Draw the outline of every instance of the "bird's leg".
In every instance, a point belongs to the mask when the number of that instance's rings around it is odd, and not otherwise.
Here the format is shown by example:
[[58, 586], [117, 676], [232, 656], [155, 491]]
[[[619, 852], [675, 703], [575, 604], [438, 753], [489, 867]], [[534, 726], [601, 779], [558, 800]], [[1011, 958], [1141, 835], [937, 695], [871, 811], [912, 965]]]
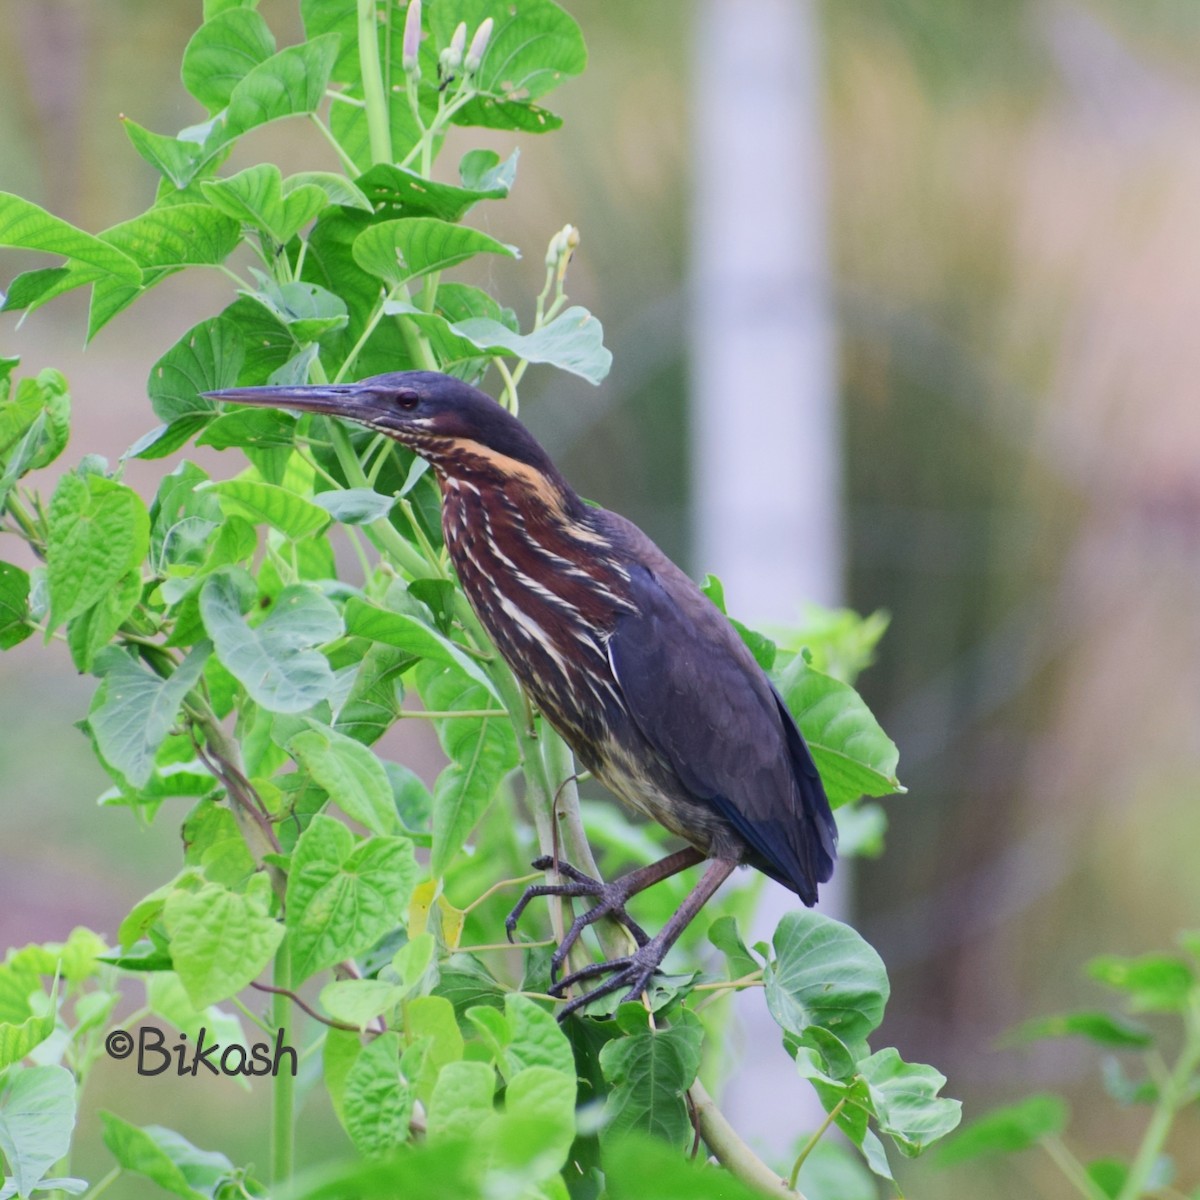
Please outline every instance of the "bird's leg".
[[592, 1001], [622, 989], [628, 989], [623, 1000], [637, 1000], [646, 988], [667, 953], [692, 919], [738, 865], [735, 859], [712, 859], [701, 879], [657, 935], [640, 945], [632, 955], [588, 966], [565, 977], [552, 985], [549, 994], [560, 997], [573, 985], [612, 972], [612, 976], [595, 988], [570, 1000], [557, 1014], [560, 1022]]
[[609, 883], [594, 879], [565, 862], [556, 862], [550, 855], [537, 859], [530, 865], [539, 870], [555, 869], [570, 882], [559, 884], [533, 885], [527, 888], [507, 918], [505, 924], [507, 935], [512, 940], [518, 920], [530, 901], [541, 896], [593, 897], [598, 903], [575, 919], [551, 959], [550, 976], [553, 982], [572, 948], [586, 927], [607, 916], [621, 923], [631, 934], [640, 948], [651, 941], [645, 932], [627, 913], [624, 906], [630, 897], [656, 883], [704, 860], [701, 852], [689, 847], [674, 853], [657, 862], [630, 872]]

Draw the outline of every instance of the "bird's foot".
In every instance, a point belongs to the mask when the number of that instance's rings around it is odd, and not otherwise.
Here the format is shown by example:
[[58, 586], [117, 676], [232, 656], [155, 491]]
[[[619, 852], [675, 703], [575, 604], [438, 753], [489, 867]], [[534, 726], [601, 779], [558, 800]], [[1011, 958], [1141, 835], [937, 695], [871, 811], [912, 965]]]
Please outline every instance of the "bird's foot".
[[[641, 949], [650, 943], [649, 935], [625, 912], [625, 903], [637, 889], [628, 882], [632, 876], [624, 876], [609, 883], [594, 879], [565, 862], [555, 860], [548, 855], [532, 861], [533, 868], [539, 870], [556, 869], [569, 883], [532, 885], [526, 889], [506, 919], [505, 926], [508, 939], [512, 941], [519, 918], [531, 900], [543, 896], [588, 897], [598, 901], [593, 907], [576, 918], [551, 958], [550, 979], [554, 983], [571, 949], [588, 926], [605, 917], [611, 917], [626, 928]], [[596, 964], [602, 968], [609, 964]]]
[[562, 999], [567, 989], [577, 984], [611, 973], [609, 978], [590, 990], [572, 998], [557, 1011], [557, 1019], [561, 1024], [568, 1017], [598, 999], [624, 989], [622, 1002], [639, 1000], [648, 988], [669, 946], [660, 935], [641, 944], [633, 954], [619, 958], [589, 965], [566, 976], [549, 987], [549, 995]]

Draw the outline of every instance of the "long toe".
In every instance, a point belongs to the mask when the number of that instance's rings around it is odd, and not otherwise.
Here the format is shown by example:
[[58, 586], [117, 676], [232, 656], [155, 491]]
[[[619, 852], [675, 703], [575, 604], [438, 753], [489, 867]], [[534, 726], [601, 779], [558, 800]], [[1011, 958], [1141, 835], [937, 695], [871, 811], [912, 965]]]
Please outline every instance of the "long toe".
[[590, 964], [558, 980], [550, 989], [549, 994], [560, 998], [567, 989], [577, 984], [588, 980], [597, 978], [610, 972], [618, 972], [632, 961], [631, 957], [624, 957], [613, 960]]
[[568, 879], [580, 884], [590, 885], [598, 890], [603, 887], [603, 883], [580, 871], [569, 863], [561, 860], [556, 861], [552, 856], [544, 855], [534, 860], [531, 864], [532, 869], [543, 871], [554, 869], [559, 874]]

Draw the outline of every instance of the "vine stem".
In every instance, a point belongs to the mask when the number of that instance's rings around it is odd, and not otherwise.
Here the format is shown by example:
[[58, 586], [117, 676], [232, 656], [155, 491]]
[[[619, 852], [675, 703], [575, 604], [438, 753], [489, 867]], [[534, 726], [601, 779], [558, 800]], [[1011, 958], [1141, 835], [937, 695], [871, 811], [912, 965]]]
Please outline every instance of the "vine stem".
[[788, 1185], [791, 1190], [795, 1191], [800, 1170], [807, 1159], [820, 1140], [844, 1109], [846, 1101], [844, 1096], [827, 1114], [823, 1122], [807, 1141], [795, 1161], [788, 1180]]
[[1058, 1136], [1050, 1135], [1041, 1139], [1040, 1144], [1064, 1176], [1079, 1193], [1088, 1200], [1104, 1200], [1106, 1195], [1091, 1179], [1082, 1165]]
[[371, 156], [374, 163], [389, 163], [393, 160], [391, 137], [389, 103], [380, 65], [378, 40], [376, 28], [376, 0], [357, 0], [357, 22], [358, 46]]
[[701, 1082], [697, 1079], [688, 1090], [702, 1137], [712, 1154], [737, 1178], [767, 1195], [785, 1200], [804, 1200], [802, 1194], [787, 1185], [783, 1179], [756, 1155], [729, 1123]]
[[102, 1195], [122, 1175], [122, 1168], [118, 1166], [113, 1168], [94, 1185], [84, 1196], [82, 1200], [94, 1200]]
[[[271, 1177], [274, 1185], [281, 1186], [291, 1181], [294, 1165], [294, 1143], [295, 1079], [289, 1070], [277, 1070], [272, 1079]], [[285, 1030], [290, 1011], [290, 966], [286, 947], [281, 947], [274, 959], [272, 998], [272, 1023], [277, 1031]]]
[[1185, 1039], [1174, 1067], [1160, 1086], [1158, 1099], [1142, 1140], [1123, 1184], [1116, 1200], [1135, 1200], [1143, 1194], [1154, 1166], [1162, 1152], [1179, 1109], [1187, 1103], [1193, 1074], [1200, 1063], [1200, 999], [1194, 997], [1190, 1007], [1184, 1014]]

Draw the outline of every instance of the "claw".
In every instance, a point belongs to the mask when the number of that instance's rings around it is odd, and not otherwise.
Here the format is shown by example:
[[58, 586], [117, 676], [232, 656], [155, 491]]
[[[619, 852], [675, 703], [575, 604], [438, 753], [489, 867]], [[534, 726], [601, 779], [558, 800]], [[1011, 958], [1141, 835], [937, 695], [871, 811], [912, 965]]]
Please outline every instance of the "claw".
[[569, 987], [611, 972], [611, 977], [590, 990], [570, 999], [556, 1014], [558, 1021], [562, 1022], [594, 1001], [623, 989], [628, 989], [622, 998], [622, 1002], [639, 1000], [648, 987], [669, 947], [661, 941], [653, 939], [638, 948], [634, 954], [606, 962], [591, 964], [567, 976], [551, 987], [550, 994], [560, 998]]
[[648, 935], [626, 912], [624, 906], [632, 891], [621, 880], [605, 883], [585, 874], [566, 862], [557, 862], [549, 856], [541, 856], [530, 865], [537, 870], [555, 869], [570, 883], [529, 885], [505, 920], [505, 928], [509, 942], [513, 941], [517, 924], [525, 909], [532, 900], [543, 896], [590, 897], [598, 900], [594, 906], [574, 920], [551, 959], [550, 976], [552, 983], [556, 978], [571, 949], [588, 926], [605, 917], [612, 917], [626, 928], [639, 946], [644, 946], [650, 940]]
[[[504, 923], [511, 942], [519, 918], [531, 900], [541, 896], [593, 897], [598, 903], [574, 920], [552, 957], [550, 994], [560, 999], [571, 986], [605, 975], [612, 976], [591, 990], [566, 1002], [556, 1015], [560, 1022], [595, 1000], [627, 987], [624, 999], [636, 1001], [643, 994], [664, 957], [693, 916], [736, 866], [736, 859], [713, 859], [700, 882], [664, 927], [653, 939], [627, 914], [624, 907], [629, 898], [653, 884], [703, 860], [703, 855], [692, 847], [671, 854], [656, 863], [635, 870], [608, 884], [582, 873], [569, 864], [544, 856], [533, 862], [534, 869], [547, 870], [553, 867], [568, 883], [531, 885], [522, 895]], [[557, 975], [585, 928], [606, 916], [620, 922], [630, 933], [638, 947], [634, 954], [584, 967], [558, 980]]]

